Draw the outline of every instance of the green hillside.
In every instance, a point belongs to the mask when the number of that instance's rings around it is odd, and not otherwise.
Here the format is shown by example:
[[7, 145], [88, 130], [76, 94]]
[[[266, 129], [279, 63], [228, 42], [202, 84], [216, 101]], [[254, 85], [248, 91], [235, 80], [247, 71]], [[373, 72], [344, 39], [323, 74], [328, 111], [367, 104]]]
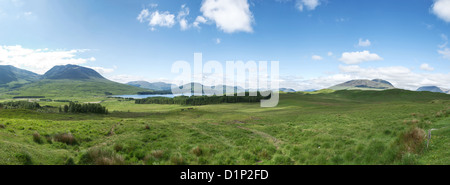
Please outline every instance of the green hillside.
[[102, 79], [82, 80], [75, 80], [63, 79], [61, 80], [42, 80], [27, 84], [24, 85], [17, 89], [9, 91], [4, 91], [0, 93], [3, 98], [18, 96], [45, 96], [46, 98], [65, 97], [74, 98], [72, 97], [80, 98], [94, 96], [104, 96], [107, 94], [119, 95], [128, 94], [136, 94], [142, 91], [148, 91], [148, 90], [107, 80]]
[[[396, 89], [383, 91], [341, 91], [311, 94], [297, 93], [281, 93], [278, 107], [268, 108], [261, 108], [259, 103], [246, 103], [193, 106], [146, 104], [135, 104], [134, 101], [119, 100], [111, 98], [101, 103], [111, 113], [106, 115], [58, 113], [56, 108], [38, 110], [0, 109], [0, 149], [0, 164], [145, 164], [149, 165], [162, 164], [246, 164], [257, 165], [282, 164], [450, 164], [449, 146], [450, 136], [449, 130], [450, 102], [450, 95], [439, 93], [405, 91]], [[430, 146], [426, 148], [426, 133], [431, 128], [435, 129], [431, 138]], [[66, 104], [57, 102], [40, 102], [41, 106], [60, 106]], [[61, 140], [62, 135], [71, 140]], [[44, 87], [51, 91], [51, 86]]]

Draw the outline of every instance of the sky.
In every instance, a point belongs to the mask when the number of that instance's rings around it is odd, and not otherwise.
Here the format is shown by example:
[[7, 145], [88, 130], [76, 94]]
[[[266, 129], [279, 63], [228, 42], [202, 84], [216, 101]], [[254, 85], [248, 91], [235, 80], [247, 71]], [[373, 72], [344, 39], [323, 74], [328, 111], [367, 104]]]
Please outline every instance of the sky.
[[421, 86], [434, 85], [450, 89], [450, 46], [448, 42], [450, 35], [450, 0], [245, 0], [57, 0], [0, 0], [0, 65], [11, 65], [42, 74], [55, 65], [76, 64], [92, 68], [111, 80], [123, 83], [138, 80], [171, 82], [178, 74], [171, 73], [172, 64], [176, 61], [182, 60], [193, 63], [195, 53], [202, 53], [204, 62], [214, 60], [225, 64], [226, 61], [280, 61], [280, 87], [291, 88], [296, 90], [321, 89], [353, 79], [382, 79], [390, 81], [395, 87], [414, 90]]

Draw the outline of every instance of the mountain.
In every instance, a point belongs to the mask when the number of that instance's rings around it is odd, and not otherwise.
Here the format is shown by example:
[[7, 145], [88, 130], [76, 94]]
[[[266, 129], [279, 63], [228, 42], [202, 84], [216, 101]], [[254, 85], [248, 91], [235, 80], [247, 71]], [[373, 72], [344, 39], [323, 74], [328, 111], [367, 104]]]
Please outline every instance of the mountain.
[[445, 89], [435, 86], [423, 86], [419, 88], [418, 87], [417, 91], [423, 91], [436, 92], [450, 94], [450, 90], [449, 89]]
[[[231, 89], [235, 90], [233, 91], [234, 93], [237, 92], [237, 93], [241, 92], [245, 92], [246, 90], [244, 88], [237, 86], [232, 86], [222, 85], [223, 90], [223, 94], [224, 92], [225, 94], [227, 89]], [[203, 88], [203, 91], [205, 87], [207, 88], [211, 88], [213, 90], [217, 87], [213, 86], [206, 86], [199, 83], [191, 82], [193, 83], [187, 84], [184, 85], [187, 86], [185, 85], [189, 86], [190, 84], [191, 88], [191, 92], [194, 92], [194, 88], [195, 86], [199, 86]], [[180, 86], [181, 89], [184, 86]]]
[[1, 82], [24, 81], [20, 83], [8, 84], [0, 85], [0, 94], [4, 93], [11, 97], [16, 96], [40, 96], [64, 98], [77, 97], [98, 96], [113, 95], [136, 94], [140, 92], [146, 91], [146, 89], [119, 83], [111, 81], [105, 78], [93, 69], [75, 65], [66, 65], [64, 66], [55, 66], [43, 75], [41, 76], [31, 72], [9, 66], [0, 66], [0, 78]]
[[37, 74], [29, 71], [17, 68], [13, 66], [7, 65], [1, 65], [0, 68], [0, 84], [5, 84], [16, 81], [21, 82], [26, 82], [35, 81], [39, 79], [40, 77], [41, 76]]
[[378, 90], [395, 89], [395, 88], [390, 82], [383, 80], [379, 79], [376, 79], [372, 80], [353, 80], [340, 84], [333, 86], [327, 89], [338, 90]]
[[60, 66], [56, 66], [51, 69], [48, 71], [43, 75], [43, 79], [65, 79], [76, 80], [97, 79], [105, 79], [104, 77], [94, 70], [89, 68], [84, 67], [75, 65], [62, 65]]
[[286, 92], [297, 92], [293, 89], [283, 88], [280, 88], [279, 91]]
[[156, 91], [166, 91], [171, 90], [172, 84], [162, 82], [158, 82], [152, 83], [144, 81], [131, 81], [133, 82], [128, 82], [127, 85], [129, 85], [142, 88], [148, 89]]

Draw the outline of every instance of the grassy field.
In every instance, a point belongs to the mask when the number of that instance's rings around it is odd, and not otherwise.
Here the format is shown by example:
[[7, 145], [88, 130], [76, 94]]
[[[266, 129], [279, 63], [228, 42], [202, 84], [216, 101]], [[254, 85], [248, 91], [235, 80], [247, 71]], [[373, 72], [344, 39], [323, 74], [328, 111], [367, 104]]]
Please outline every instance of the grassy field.
[[[415, 92], [399, 90], [385, 91], [339, 91], [314, 94], [288, 93], [281, 94], [279, 106], [272, 108], [262, 108], [256, 103], [225, 104], [201, 106], [157, 105], [138, 105], [131, 101], [121, 101], [107, 97], [73, 98], [81, 102], [103, 101], [102, 105], [109, 109], [109, 115], [81, 114], [70, 114], [30, 110], [0, 110], [0, 164], [146, 164], [150, 165], [183, 164], [262, 164], [450, 164], [450, 95], [426, 92]], [[426, 134], [432, 128], [431, 144], [426, 148]], [[41, 105], [61, 106], [66, 103], [54, 102], [40, 102]]]

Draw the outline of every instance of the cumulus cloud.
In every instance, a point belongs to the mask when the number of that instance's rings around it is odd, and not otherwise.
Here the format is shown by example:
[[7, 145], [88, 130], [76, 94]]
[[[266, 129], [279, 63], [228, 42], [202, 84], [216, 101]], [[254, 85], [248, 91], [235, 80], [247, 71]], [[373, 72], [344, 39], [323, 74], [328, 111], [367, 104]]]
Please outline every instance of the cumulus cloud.
[[370, 53], [369, 51], [365, 50], [366, 51], [358, 52], [344, 52], [339, 60], [345, 63], [346, 64], [357, 64], [362, 62], [373, 61], [383, 60], [383, 58], [378, 55], [374, 53]]
[[148, 25], [151, 26], [152, 30], [155, 30], [155, 27], [159, 26], [160, 27], [173, 27], [171, 26], [175, 25], [175, 15], [167, 11], [163, 12], [161, 12], [157, 10], [153, 12], [151, 12], [147, 9], [143, 9], [139, 15], [138, 14], [137, 20], [142, 23], [147, 23], [148, 21]]
[[427, 71], [432, 71], [435, 69], [428, 64], [426, 63], [423, 64], [421, 64], [420, 69]]
[[358, 46], [363, 47], [367, 47], [371, 45], [371, 44], [370, 40], [366, 39], [367, 40], [364, 40], [360, 38], [359, 41]]
[[313, 10], [318, 6], [321, 4], [319, 0], [297, 0], [297, 1], [296, 5], [299, 10], [301, 11], [305, 10], [304, 9], [305, 6], [307, 10]]
[[438, 17], [446, 22], [450, 22], [450, 0], [435, 0], [434, 4], [432, 6], [432, 12]]
[[197, 17], [193, 24], [194, 27], [200, 28], [199, 26], [200, 24], [204, 24], [208, 22], [207, 21], [203, 16], [197, 16]]
[[181, 11], [178, 13], [177, 18], [178, 21], [180, 25], [181, 30], [187, 30], [190, 26], [186, 18], [189, 15], [190, 11], [188, 7], [185, 6], [187, 5], [182, 5], [181, 7]]
[[441, 54], [444, 59], [449, 59], [450, 61], [450, 48], [445, 48], [441, 50], [438, 50], [438, 53]]
[[253, 32], [252, 24], [253, 22], [253, 17], [252, 13], [249, 8], [249, 4], [247, 0], [204, 0], [201, 7], [200, 11], [203, 13], [203, 17], [214, 22], [219, 29], [227, 33], [242, 32]]
[[92, 57], [88, 58], [83, 58], [76, 56], [88, 50], [61, 50], [39, 49], [32, 49], [24, 48], [18, 44], [14, 46], [0, 46], [0, 65], [11, 65], [19, 68], [23, 68], [34, 72], [40, 74], [44, 73], [51, 68], [56, 65], [61, 65], [72, 64], [79, 65], [95, 61], [96, 59]]
[[317, 55], [313, 55], [311, 58], [313, 59], [311, 60], [316, 60], [316, 61], [320, 60], [324, 60], [323, 59], [321, 56]]

